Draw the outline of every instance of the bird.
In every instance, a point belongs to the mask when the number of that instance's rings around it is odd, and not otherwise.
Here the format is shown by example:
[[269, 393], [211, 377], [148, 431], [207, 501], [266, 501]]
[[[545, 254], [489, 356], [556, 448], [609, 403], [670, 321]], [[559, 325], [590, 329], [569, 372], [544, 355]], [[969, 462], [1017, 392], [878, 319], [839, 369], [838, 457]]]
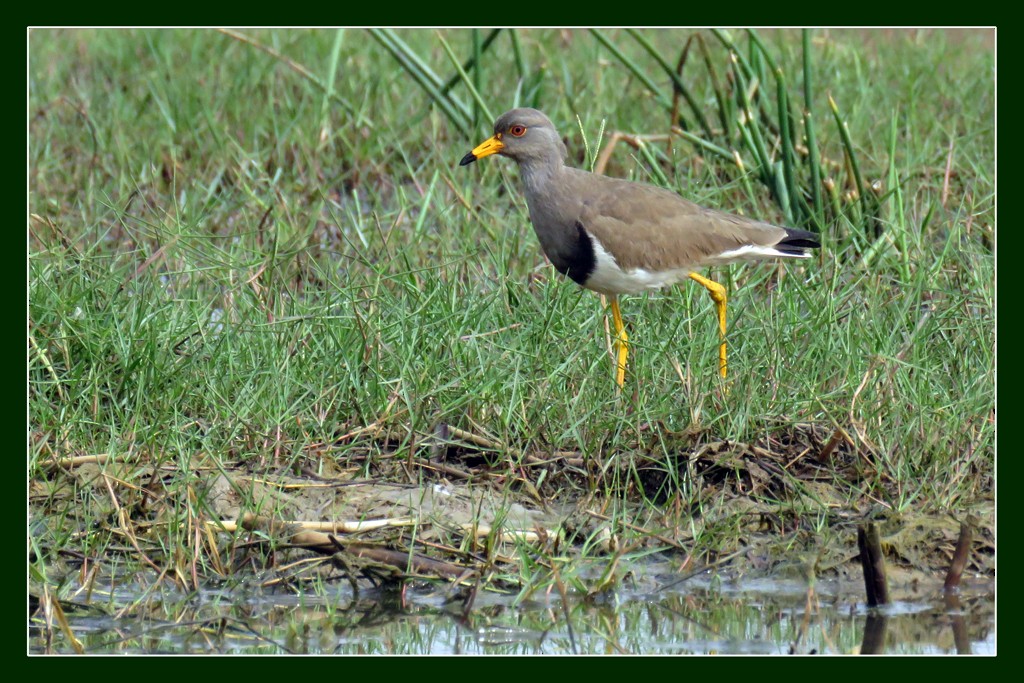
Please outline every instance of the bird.
[[698, 205], [669, 190], [652, 185], [593, 173], [565, 165], [568, 151], [552, 121], [542, 111], [531, 108], [515, 108], [501, 115], [494, 124], [493, 135], [466, 154], [459, 162], [460, 167], [496, 154], [516, 161], [532, 225], [543, 251], [556, 270], [581, 286], [609, 297], [615, 332], [615, 380], [620, 390], [624, 385], [629, 342], [618, 301], [620, 295], [639, 294], [690, 279], [705, 287], [716, 307], [720, 337], [719, 372], [723, 379], [727, 377], [726, 330], [726, 288], [697, 273], [698, 269], [737, 262], [779, 258], [808, 258], [807, 250], [820, 247], [819, 236], [814, 232], [784, 227]]

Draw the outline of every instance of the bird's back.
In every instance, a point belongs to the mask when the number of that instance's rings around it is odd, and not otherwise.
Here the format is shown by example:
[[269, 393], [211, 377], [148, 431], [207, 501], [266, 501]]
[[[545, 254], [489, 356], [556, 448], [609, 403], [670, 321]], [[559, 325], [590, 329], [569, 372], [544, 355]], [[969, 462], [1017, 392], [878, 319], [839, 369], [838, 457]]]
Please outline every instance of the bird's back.
[[565, 167], [564, 181], [579, 198], [579, 222], [615, 257], [619, 267], [625, 270], [640, 268], [650, 271], [676, 270], [724, 263], [734, 260], [722, 256], [750, 246], [772, 246], [787, 236], [787, 229], [735, 215], [702, 207], [668, 190], [648, 184], [613, 178]]

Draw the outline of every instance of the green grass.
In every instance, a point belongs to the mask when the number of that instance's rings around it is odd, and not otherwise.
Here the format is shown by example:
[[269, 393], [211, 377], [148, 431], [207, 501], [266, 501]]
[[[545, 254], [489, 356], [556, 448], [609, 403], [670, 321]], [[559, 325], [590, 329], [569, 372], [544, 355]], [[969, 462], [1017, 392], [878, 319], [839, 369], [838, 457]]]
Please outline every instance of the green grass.
[[[601, 132], [667, 133], [671, 122], [660, 99], [588, 31], [522, 30], [476, 47], [482, 69], [465, 72], [448, 91], [462, 103], [464, 134], [379, 41], [364, 31], [244, 31], [274, 54], [215, 31], [35, 30], [30, 37], [29, 413], [32, 495], [70, 520], [45, 543], [63, 548], [72, 532], [98, 522], [81, 497], [91, 495], [44, 471], [52, 456], [143, 453], [170, 472], [164, 483], [173, 529], [203, 512], [203, 476], [194, 469], [233, 463], [321, 471], [323, 455], [376, 473], [384, 455], [421, 459], [440, 422], [476, 432], [509, 447], [489, 460], [508, 463], [525, 453], [568, 450], [594, 461], [661, 462], [675, 489], [693, 501], [692, 481], [675, 473], [687, 448], [714, 440], [750, 443], [784, 437], [799, 424], [846, 432], [861, 474], [848, 491], [899, 510], [959, 511], [992, 495], [994, 462], [994, 55], [976, 35], [905, 32], [862, 40], [862, 31], [813, 31], [811, 69], [805, 73], [800, 32], [763, 31], [759, 38], [786, 78], [792, 138], [803, 144], [803, 76], [813, 73], [812, 109], [823, 177], [837, 188], [819, 212], [788, 211], [824, 225], [822, 252], [811, 263], [713, 269], [730, 290], [728, 395], [717, 378], [717, 335], [711, 304], [701, 288], [684, 286], [622, 302], [633, 346], [624, 395], [615, 391], [602, 311], [596, 295], [579, 289], [546, 265], [530, 228], [513, 164], [497, 158], [459, 169], [459, 158], [491, 132], [480, 104], [496, 114], [518, 104], [543, 107], [567, 138], [572, 164], [584, 165], [584, 136], [593, 147]], [[803, 156], [784, 169], [769, 126], [763, 130], [783, 193], [762, 180], [739, 130], [721, 130], [715, 88], [722, 88], [729, 63], [721, 42], [706, 34], [718, 86], [692, 52], [682, 75], [719, 145], [740, 151], [749, 172], [680, 138], [649, 145], [652, 160], [620, 143], [607, 173], [667, 184], [697, 202], [783, 223], [787, 211], [774, 197], [814, 202]], [[443, 82], [458, 73], [451, 61], [475, 54], [470, 31], [395, 31]], [[646, 71], [670, 102], [672, 86], [644, 46], [622, 31], [603, 34]], [[764, 110], [777, 112], [776, 80], [748, 37], [734, 30], [731, 37], [762, 75]], [[673, 66], [689, 31], [642, 31]], [[631, 482], [593, 474], [573, 494], [631, 489]], [[377, 422], [381, 438], [338, 440], [339, 435]], [[865, 186], [881, 188], [852, 199], [851, 153]], [[198, 543], [178, 533], [166, 536], [167, 553]], [[849, 129], [846, 143], [832, 117], [830, 94]], [[566, 482], [552, 478], [541, 491], [553, 497]], [[692, 136], [706, 137], [684, 104]]]

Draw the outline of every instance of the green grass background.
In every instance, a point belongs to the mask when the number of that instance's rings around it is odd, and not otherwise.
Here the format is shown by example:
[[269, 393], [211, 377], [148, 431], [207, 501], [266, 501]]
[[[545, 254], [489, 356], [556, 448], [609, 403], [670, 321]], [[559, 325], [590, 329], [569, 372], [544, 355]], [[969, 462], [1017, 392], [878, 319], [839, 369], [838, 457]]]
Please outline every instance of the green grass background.
[[[809, 34], [810, 68], [805, 72], [800, 31], [759, 31], [759, 38], [784, 74], [795, 112], [802, 108], [804, 76], [813, 73], [812, 109], [825, 179], [833, 182], [819, 255], [803, 264], [740, 266], [710, 271], [730, 288], [730, 374], [728, 394], [717, 377], [717, 334], [711, 303], [699, 286], [683, 286], [622, 301], [634, 346], [623, 395], [615, 390], [607, 347], [608, 317], [595, 296], [558, 276], [544, 260], [530, 226], [513, 164], [497, 157], [460, 169], [458, 159], [491, 133], [489, 117], [519, 104], [543, 108], [567, 138], [571, 164], [587, 167], [612, 132], [667, 134], [671, 83], [642, 45], [621, 29], [601, 33], [657, 84], [655, 93], [594, 34], [581, 29], [503, 32], [482, 52], [480, 31], [400, 30], [394, 34], [451, 86], [464, 114], [450, 117], [380, 40], [364, 30], [244, 30], [259, 46], [213, 30], [43, 30], [29, 34], [29, 377], [30, 477], [55, 455], [144, 453], [163, 464], [248, 463], [320, 468], [323, 448], [342, 434], [377, 422], [388, 438], [343, 441], [326, 452], [339, 462], [356, 452], [367, 470], [382, 453], [420, 458], [438, 423], [459, 426], [511, 447], [494, 461], [528, 451], [571, 450], [590, 457], [678, 456], [677, 434], [688, 429], [704, 438], [754, 442], [807, 423], [846, 433], [857, 456], [872, 464], [856, 491], [894, 508], [953, 509], [992, 494], [994, 471], [994, 55], [989, 31], [814, 30]], [[696, 202], [781, 223], [787, 218], [755, 170], [746, 171], [678, 136], [636, 150], [619, 142], [607, 173], [667, 185]], [[712, 128], [719, 127], [714, 79], [693, 55], [682, 76]], [[691, 30], [647, 30], [641, 33], [673, 67]], [[728, 84], [729, 57], [720, 40], [705, 36], [720, 89]], [[855, 198], [851, 150], [873, 205]], [[480, 67], [460, 78], [448, 51], [461, 63], [478, 51]], [[834, 98], [851, 139], [844, 146], [828, 97]], [[743, 55], [755, 55], [748, 35], [731, 32]], [[736, 130], [721, 141], [750, 159]], [[776, 90], [769, 69], [763, 86], [770, 109]]]

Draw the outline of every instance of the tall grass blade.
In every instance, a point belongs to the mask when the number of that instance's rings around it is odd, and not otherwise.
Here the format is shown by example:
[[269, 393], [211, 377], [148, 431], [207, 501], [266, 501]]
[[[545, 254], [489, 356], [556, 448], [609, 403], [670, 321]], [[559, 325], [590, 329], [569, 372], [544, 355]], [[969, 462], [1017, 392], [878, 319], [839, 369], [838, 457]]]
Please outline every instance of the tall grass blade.
[[[780, 139], [782, 155], [782, 170], [789, 195], [787, 202], [793, 210], [798, 206], [798, 190], [795, 179], [795, 153], [792, 138], [791, 124], [789, 114], [789, 105], [785, 78], [781, 69], [776, 69], [777, 94], [780, 130]], [[795, 219], [795, 215], [789, 215], [790, 220]]]
[[[501, 31], [503, 29], [497, 28], [491, 31], [483, 40], [480, 44], [480, 53], [485, 52]], [[458, 72], [447, 80], [442, 88], [442, 92], [447, 93], [458, 83], [463, 80]], [[479, 58], [474, 52], [474, 56], [462, 63], [462, 69], [467, 72], [471, 69], [476, 69], [479, 62]]]
[[[751, 60], [744, 56], [743, 51], [737, 46], [728, 32], [716, 29], [711, 31], [730, 52], [732, 67], [735, 72], [737, 64], [746, 83], [760, 84], [765, 82], [763, 75], [753, 64]], [[756, 105], [759, 111], [763, 107], [759, 87], [749, 94], [751, 104]]]
[[435, 32], [449, 58], [468, 89], [475, 104], [484, 115], [489, 122], [494, 121], [494, 117], [481, 96], [477, 88], [468, 75], [462, 68], [457, 57], [454, 53], [449, 45], [440, 32]]
[[810, 29], [803, 29], [802, 33], [803, 49], [803, 74], [804, 108], [803, 116], [808, 152], [808, 161], [811, 177], [811, 191], [815, 220], [819, 222], [823, 220], [823, 209], [822, 184], [820, 164], [820, 157], [816, 142], [813, 115], [813, 97], [810, 42]]
[[890, 228], [894, 233], [894, 238], [900, 254], [899, 264], [902, 280], [909, 283], [911, 275], [910, 258], [907, 237], [907, 227], [905, 217], [901, 184], [896, 165], [896, 149], [898, 133], [898, 110], [894, 110], [892, 116], [889, 146], [889, 163], [887, 183], [889, 191], [890, 217]]
[[730, 53], [734, 54], [733, 61], [738, 63], [743, 70], [743, 74], [748, 81], [755, 78], [755, 74], [748, 59], [742, 53], [740, 49], [733, 40], [730, 34], [726, 31], [718, 29], [713, 29], [712, 32], [727, 49]]
[[733, 51], [730, 55], [737, 84], [737, 98], [741, 110], [739, 120], [744, 139], [750, 150], [758, 161], [760, 173], [765, 184], [770, 187], [775, 188], [773, 176], [772, 164], [763, 138], [760, 131], [759, 118], [754, 115], [750, 92], [750, 85], [740, 64], [739, 54]]
[[517, 29], [508, 29], [508, 30], [513, 51], [513, 55], [520, 81], [525, 81], [528, 75], [528, 66], [523, 54]]
[[[473, 54], [473, 60], [474, 66], [472, 75], [473, 89], [478, 96], [481, 89], [482, 79], [482, 65], [481, 61], [482, 49], [479, 29], [474, 29], [471, 30]], [[480, 133], [481, 116], [482, 110], [479, 97], [474, 97], [473, 118], [472, 122], [475, 129]], [[467, 71], [462, 67], [457, 75], [461, 76]], [[450, 57], [454, 56], [446, 44], [446, 51], [448, 51]], [[441, 42], [445, 45], [445, 40]], [[493, 120], [489, 116], [488, 120]]]
[[[723, 159], [736, 164], [736, 156], [731, 152], [724, 148], [678, 127], [673, 127], [672, 132], [676, 135], [708, 151], [713, 153]], [[738, 164], [741, 168], [743, 164]]]
[[[615, 58], [627, 68], [644, 86], [655, 98], [658, 103], [663, 107], [670, 110], [672, 105], [671, 101], [639, 66], [627, 56], [598, 29], [590, 29], [593, 36], [612, 53]], [[681, 116], [681, 127], [687, 128]]]
[[712, 85], [718, 109], [718, 113], [724, 136], [727, 140], [731, 140], [733, 135], [731, 120], [735, 112], [731, 98], [726, 96], [703, 35], [698, 33], [696, 37], [697, 43], [701, 51]]
[[830, 94], [828, 99], [840, 134], [846, 158], [854, 180], [855, 188], [862, 210], [860, 218], [860, 223], [864, 236], [870, 238], [867, 222], [870, 218], [870, 211], [865, 194], [861, 174], [854, 150], [847, 123], [843, 120], [837, 104]]
[[795, 220], [791, 204], [790, 193], [783, 167], [784, 163], [780, 160], [773, 163], [775, 186], [774, 190], [787, 223], [791, 225], [795, 224]]
[[663, 187], [670, 187], [669, 181], [662, 170], [661, 165], [654, 152], [651, 146], [644, 141], [637, 139], [637, 148], [645, 160], [650, 171], [657, 179], [659, 185]]
[[686, 101], [699, 125], [704, 131], [707, 137], [713, 137], [713, 133], [703, 113], [702, 107], [698, 104], [680, 77], [672, 67], [661, 55], [645, 36], [634, 29], [626, 29], [627, 34], [634, 38], [655, 60], [672, 81], [674, 86]]
[[328, 64], [328, 72], [326, 80], [326, 85], [327, 89], [321, 105], [321, 114], [320, 131], [326, 131], [329, 114], [330, 101], [334, 95], [334, 85], [340, 59], [341, 49], [345, 33], [345, 28], [340, 28], [336, 30], [335, 35]]
[[412, 50], [395, 36], [393, 32], [387, 29], [369, 29], [369, 34], [391, 53], [405, 70], [424, 90], [448, 118], [460, 131], [464, 135], [469, 136], [471, 132], [469, 125], [470, 113], [464, 105], [449, 94], [442, 92], [440, 80], [419, 58]]
[[[752, 42], [752, 46], [756, 46], [757, 50], [754, 54], [759, 53], [767, 64], [769, 69], [773, 73], [779, 72], [779, 67], [771, 53], [764, 44], [756, 30], [750, 29], [747, 32]], [[765, 76], [762, 64], [759, 75], [763, 80]]]
[[401, 53], [423, 76], [427, 81], [433, 85], [435, 89], [439, 89], [443, 86], [440, 77], [420, 58], [418, 54], [407, 45], [397, 34], [393, 29], [381, 29], [375, 31], [384, 35]]

